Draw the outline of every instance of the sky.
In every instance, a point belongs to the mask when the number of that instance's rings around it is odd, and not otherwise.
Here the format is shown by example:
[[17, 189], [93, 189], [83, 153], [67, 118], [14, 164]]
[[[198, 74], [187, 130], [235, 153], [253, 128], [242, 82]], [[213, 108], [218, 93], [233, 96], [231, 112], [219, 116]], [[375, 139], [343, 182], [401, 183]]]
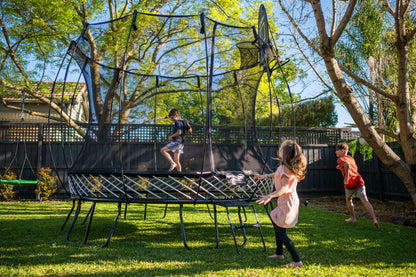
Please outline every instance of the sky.
[[[338, 122], [336, 126], [338, 128], [350, 128], [351, 123], [352, 124], [355, 124], [354, 121], [344, 106], [338, 103], [336, 105], [336, 111], [338, 115]], [[351, 129], [355, 130], [358, 128], [353, 128]]]

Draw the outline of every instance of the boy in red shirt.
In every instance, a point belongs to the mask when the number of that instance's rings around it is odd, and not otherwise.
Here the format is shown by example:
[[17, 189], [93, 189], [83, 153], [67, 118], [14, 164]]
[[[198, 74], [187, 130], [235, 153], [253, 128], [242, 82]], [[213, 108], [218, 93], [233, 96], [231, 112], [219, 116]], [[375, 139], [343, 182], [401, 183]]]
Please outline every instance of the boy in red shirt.
[[336, 168], [341, 170], [342, 174], [344, 178], [344, 185], [346, 197], [346, 201], [349, 212], [351, 216], [350, 218], [345, 220], [347, 222], [356, 222], [354, 207], [352, 199], [353, 199], [354, 195], [359, 198], [372, 218], [375, 226], [378, 230], [380, 227], [377, 220], [372, 206], [367, 197], [365, 187], [364, 181], [359, 173], [358, 174], [357, 166], [354, 159], [351, 156], [347, 155], [349, 146], [346, 142], [336, 145], [336, 156], [338, 157], [337, 162], [338, 164]]

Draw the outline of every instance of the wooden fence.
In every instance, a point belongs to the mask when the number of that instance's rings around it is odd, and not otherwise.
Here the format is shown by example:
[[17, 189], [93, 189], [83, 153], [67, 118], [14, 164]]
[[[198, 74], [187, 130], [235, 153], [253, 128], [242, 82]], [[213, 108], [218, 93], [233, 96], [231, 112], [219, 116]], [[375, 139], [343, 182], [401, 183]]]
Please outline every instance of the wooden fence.
[[[50, 126], [39, 124], [10, 124], [0, 123], [0, 174], [3, 174], [5, 168], [12, 166], [15, 173], [25, 179], [33, 179], [37, 168], [47, 167], [54, 168], [62, 181], [57, 193], [57, 198], [67, 198], [66, 189], [66, 170], [71, 162], [75, 160], [83, 146], [83, 140], [72, 133], [62, 131], [59, 126], [54, 126], [51, 133]], [[344, 195], [341, 173], [336, 168], [335, 144], [341, 139], [350, 139], [352, 135], [347, 129], [299, 128], [296, 131], [298, 141], [301, 145], [308, 162], [306, 178], [298, 185], [298, 192], [302, 196]], [[402, 182], [374, 155], [372, 160], [364, 162], [360, 154], [356, 152], [355, 157], [359, 170], [365, 180], [368, 196], [382, 200], [389, 199], [411, 199]], [[276, 168], [277, 162], [272, 158], [276, 156], [277, 145], [276, 136], [284, 134], [287, 138], [294, 131], [289, 128], [282, 130], [275, 128], [271, 131], [266, 128], [262, 127], [257, 130], [257, 138], [261, 143], [261, 148], [264, 153], [269, 153], [267, 160], [268, 165], [272, 168]], [[241, 139], [251, 142], [246, 132], [241, 132], [241, 127], [220, 127], [215, 130], [216, 136], [214, 142], [218, 145], [226, 145], [226, 150], [232, 152], [241, 149]], [[127, 141], [135, 141], [128, 146], [133, 154], [144, 147], [154, 147], [159, 150], [166, 142], [164, 134], [171, 132], [171, 126], [151, 126], [158, 129], [158, 142], [154, 145], [138, 141], [138, 137], [150, 139], [147, 131], [143, 131], [143, 126], [130, 125], [131, 130], [142, 130], [146, 136], [134, 133]], [[16, 188], [18, 193], [15, 197], [26, 199], [35, 199], [34, 186]], [[201, 142], [201, 136], [192, 136], [187, 141], [187, 145], [197, 147]], [[267, 137], [271, 132], [273, 136], [273, 141]], [[200, 132], [196, 127], [196, 133]], [[393, 149], [398, 148], [394, 144]], [[235, 138], [242, 135], [240, 139]]]

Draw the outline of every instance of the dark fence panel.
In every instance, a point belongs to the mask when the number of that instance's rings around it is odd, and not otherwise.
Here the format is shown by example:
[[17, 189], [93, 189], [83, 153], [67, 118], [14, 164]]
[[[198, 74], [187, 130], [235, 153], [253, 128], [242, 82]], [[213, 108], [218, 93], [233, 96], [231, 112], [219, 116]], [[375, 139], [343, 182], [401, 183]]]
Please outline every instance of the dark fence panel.
[[[61, 198], [68, 197], [66, 193], [66, 170], [72, 166], [82, 149], [84, 144], [78, 137], [66, 131], [61, 127], [55, 126], [52, 133], [44, 130], [42, 124], [32, 124], [34, 129], [30, 129], [27, 123], [23, 129], [7, 124], [1, 123], [0, 128], [0, 174], [4, 175], [4, 170], [11, 165], [24, 165], [23, 169], [14, 167], [14, 172], [24, 179], [36, 179], [36, 168], [47, 167], [53, 168], [61, 180], [57, 195]], [[298, 192], [302, 196], [344, 195], [342, 176], [336, 167], [335, 142], [342, 138], [349, 138], [350, 134], [346, 133], [346, 129], [329, 129], [326, 135], [322, 127], [314, 131], [310, 128], [300, 131], [300, 143], [308, 162], [308, 172], [305, 179], [298, 185]], [[216, 133], [214, 147], [214, 158], [218, 161], [217, 166], [220, 170], [238, 168], [256, 162], [252, 169], [259, 172], [269, 171], [258, 163], [259, 158], [256, 153], [256, 149], [260, 148], [270, 169], [275, 170], [278, 164], [276, 160], [278, 146], [275, 141], [268, 139], [269, 133], [265, 127], [261, 127], [257, 133], [257, 138], [260, 144], [253, 144], [250, 138], [248, 145], [240, 143], [247, 140], [247, 133], [240, 131], [244, 128], [230, 127], [228, 133], [226, 127], [220, 127]], [[369, 197], [381, 199], [411, 199], [403, 183], [374, 155], [372, 160], [364, 162], [360, 154], [356, 152], [355, 157], [359, 170], [365, 181]], [[142, 164], [143, 168], [133, 168], [139, 171], [157, 167], [157, 170], [166, 170], [167, 164], [158, 150], [167, 143], [160, 136], [156, 143], [150, 142], [150, 136], [143, 126], [131, 126], [128, 128], [135, 131], [128, 138], [128, 147], [127, 152], [132, 155], [125, 162], [131, 167], [137, 164]], [[191, 135], [188, 139], [182, 160], [184, 171], [201, 171], [201, 160], [208, 162], [208, 149], [204, 149], [203, 137]], [[35, 199], [34, 186], [14, 188], [19, 192], [16, 198]], [[251, 160], [242, 160], [244, 151], [249, 151]], [[12, 133], [23, 130], [27, 136], [25, 141], [25, 135]], [[169, 133], [166, 125], [162, 127], [164, 133]], [[63, 141], [57, 140], [63, 137], [69, 138]], [[393, 149], [397, 151], [397, 145], [392, 145]], [[160, 129], [152, 132], [160, 134]], [[225, 139], [218, 134], [224, 133]], [[148, 140], [140, 141], [138, 137]], [[25, 156], [29, 162], [24, 163]], [[279, 130], [272, 130], [277, 134]], [[98, 152], [106, 149], [97, 149]], [[99, 163], [104, 161], [95, 161]]]
[[335, 145], [303, 145], [302, 147], [308, 163], [307, 169], [308, 171], [304, 180], [299, 184], [299, 188], [298, 190], [300, 194], [315, 195], [334, 195], [343, 194], [343, 186], [341, 174], [336, 168], [336, 164]]

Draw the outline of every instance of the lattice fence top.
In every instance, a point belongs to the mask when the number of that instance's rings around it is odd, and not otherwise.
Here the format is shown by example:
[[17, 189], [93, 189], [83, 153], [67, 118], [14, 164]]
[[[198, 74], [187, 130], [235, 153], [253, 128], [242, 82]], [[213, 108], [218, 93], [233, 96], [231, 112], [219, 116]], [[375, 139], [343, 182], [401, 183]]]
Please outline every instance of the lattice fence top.
[[[57, 142], [83, 142], [84, 138], [79, 135], [72, 129], [63, 124], [49, 124], [15, 123], [11, 124], [3, 123], [0, 126], [0, 141], [5, 142], [30, 141], [34, 142], [39, 140]], [[293, 129], [288, 127], [281, 128], [277, 127], [256, 127], [256, 128], [240, 126], [214, 126], [212, 132], [212, 139], [213, 143], [224, 144], [231, 144], [252, 143], [257, 142], [264, 145], [272, 144], [276, 144], [286, 139], [293, 139]], [[120, 127], [116, 124], [110, 124], [105, 128], [108, 128], [108, 135], [106, 142], [149, 143], [165, 143], [169, 134], [172, 132], [172, 125], [157, 125], [127, 124]], [[353, 135], [350, 129], [342, 128], [306, 128], [296, 127], [296, 139], [298, 143], [302, 145], [309, 144], [336, 144], [341, 139], [352, 139]], [[187, 135], [186, 139], [187, 143], [204, 143], [203, 126], [193, 126], [193, 133]], [[96, 140], [95, 134], [91, 130], [89, 140]], [[91, 129], [98, 128], [92, 124]]]

